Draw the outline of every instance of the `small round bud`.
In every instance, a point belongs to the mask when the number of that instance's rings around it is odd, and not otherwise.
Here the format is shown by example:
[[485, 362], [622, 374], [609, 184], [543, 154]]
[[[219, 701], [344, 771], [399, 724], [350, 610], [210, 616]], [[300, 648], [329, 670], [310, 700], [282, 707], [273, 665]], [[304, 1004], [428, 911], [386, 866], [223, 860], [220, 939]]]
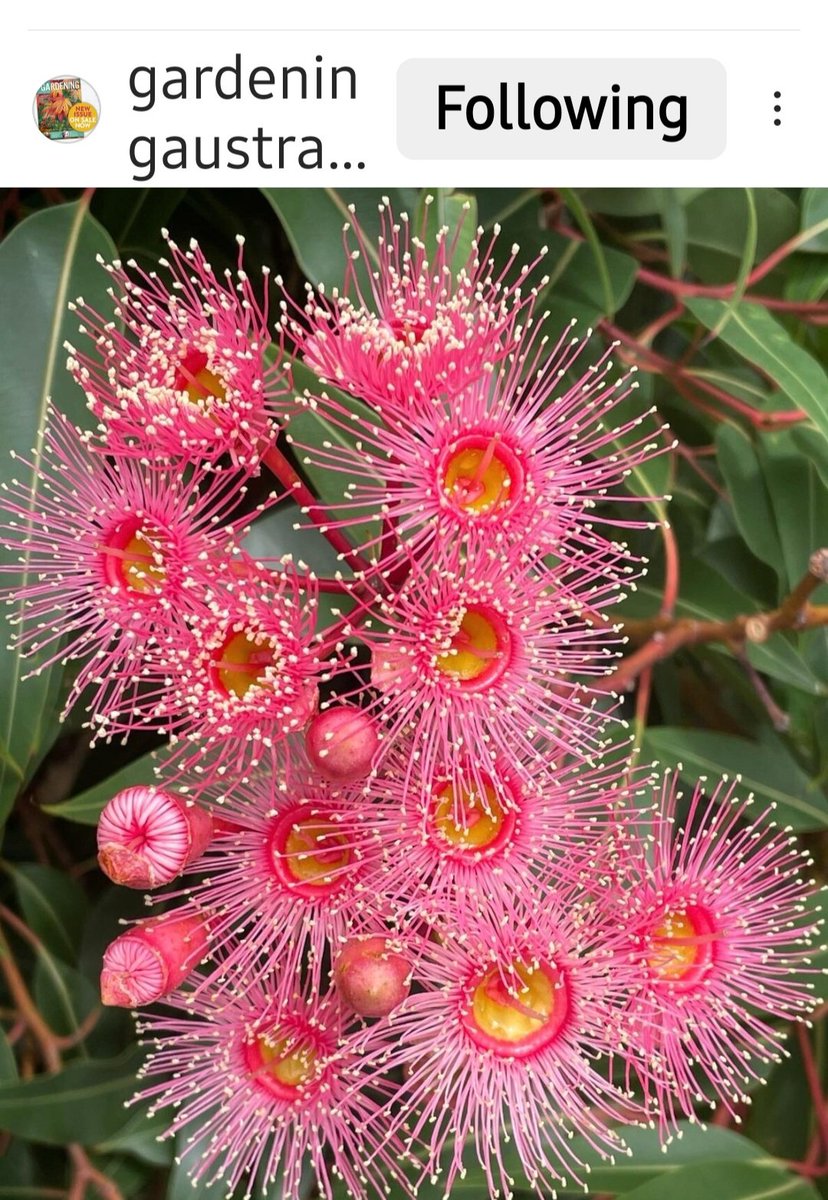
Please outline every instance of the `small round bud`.
[[306, 746], [308, 755], [312, 763], [321, 774], [333, 782], [344, 784], [355, 782], [368, 774], [379, 745], [376, 721], [361, 709], [348, 706], [337, 706], [318, 713], [309, 723], [306, 733]]
[[102, 1002], [106, 1005], [131, 1008], [152, 1003], [175, 989], [205, 955], [209, 936], [208, 924], [204, 915], [197, 912], [181, 916], [173, 912], [137, 924], [110, 944], [104, 953], [100, 984]]
[[334, 976], [339, 993], [348, 1005], [359, 1015], [365, 1017], [386, 1017], [410, 992], [412, 961], [397, 947], [393, 940], [382, 936], [354, 937], [347, 942], [336, 962]]
[[135, 888], [154, 888], [172, 881], [193, 861], [201, 855], [213, 837], [213, 822], [209, 812], [175, 795], [153, 787], [131, 787], [116, 794], [103, 809], [98, 826], [98, 860], [102, 870], [116, 883]]

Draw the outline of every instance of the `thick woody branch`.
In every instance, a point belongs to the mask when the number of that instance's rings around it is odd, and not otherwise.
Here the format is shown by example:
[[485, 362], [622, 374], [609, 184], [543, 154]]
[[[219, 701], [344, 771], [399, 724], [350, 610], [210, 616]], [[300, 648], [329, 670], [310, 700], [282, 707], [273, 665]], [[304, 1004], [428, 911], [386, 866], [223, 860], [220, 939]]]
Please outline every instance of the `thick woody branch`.
[[700, 621], [688, 618], [673, 619], [667, 616], [658, 616], [644, 620], [619, 618], [619, 622], [629, 640], [640, 647], [623, 660], [612, 674], [594, 685], [597, 690], [616, 692], [629, 689], [642, 672], [682, 648], [703, 643], [720, 642], [738, 645], [746, 643], [762, 643], [774, 633], [783, 630], [805, 630], [828, 625], [828, 605], [812, 605], [808, 603], [809, 597], [820, 584], [828, 581], [828, 549], [820, 549], [811, 556], [808, 573], [777, 608], [766, 612], [739, 615], [727, 621]]

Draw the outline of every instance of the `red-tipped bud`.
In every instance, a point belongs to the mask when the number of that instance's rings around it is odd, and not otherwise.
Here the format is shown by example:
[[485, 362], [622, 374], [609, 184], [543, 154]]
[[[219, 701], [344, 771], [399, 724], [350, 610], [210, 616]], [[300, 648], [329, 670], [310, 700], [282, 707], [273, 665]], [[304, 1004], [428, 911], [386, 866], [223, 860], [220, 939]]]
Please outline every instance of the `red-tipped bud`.
[[346, 943], [336, 962], [334, 976], [340, 995], [357, 1014], [366, 1017], [381, 1017], [387, 1015], [410, 993], [412, 962], [392, 939], [382, 936], [355, 937]]
[[183, 916], [171, 913], [139, 923], [117, 938], [105, 949], [100, 982], [102, 1003], [108, 1005], [132, 1008], [153, 1003], [179, 986], [198, 962], [205, 956], [209, 938], [207, 918], [201, 913], [188, 913]]
[[201, 855], [213, 837], [213, 821], [208, 812], [176, 795], [151, 787], [131, 787], [116, 794], [103, 809], [98, 826], [98, 860], [102, 870], [116, 883], [137, 888], [154, 888], [173, 881], [188, 864]]
[[306, 746], [309, 758], [318, 771], [329, 780], [343, 784], [355, 782], [368, 774], [379, 745], [376, 721], [361, 709], [348, 706], [332, 707], [317, 714], [308, 725], [306, 733]]

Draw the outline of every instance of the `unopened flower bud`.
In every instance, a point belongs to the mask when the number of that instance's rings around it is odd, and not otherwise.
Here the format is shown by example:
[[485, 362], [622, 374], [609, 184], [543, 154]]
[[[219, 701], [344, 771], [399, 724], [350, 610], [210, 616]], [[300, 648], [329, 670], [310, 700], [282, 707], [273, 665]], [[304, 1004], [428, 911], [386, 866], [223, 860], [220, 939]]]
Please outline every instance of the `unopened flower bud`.
[[203, 913], [189, 911], [185, 916], [172, 912], [137, 924], [110, 944], [104, 953], [100, 984], [102, 1002], [107, 1005], [131, 1008], [152, 1003], [177, 988], [195, 966], [205, 955], [209, 938], [208, 922]]
[[348, 706], [339, 706], [322, 711], [312, 719], [306, 731], [306, 747], [311, 762], [322, 775], [334, 782], [344, 784], [355, 782], [368, 774], [379, 744], [376, 721], [361, 709]]
[[393, 940], [383, 936], [354, 937], [347, 942], [336, 962], [334, 976], [340, 995], [357, 1014], [366, 1017], [381, 1017], [387, 1015], [410, 993], [412, 962], [397, 946]]
[[102, 870], [116, 883], [137, 888], [153, 888], [171, 882], [193, 861], [201, 855], [213, 837], [213, 823], [210, 813], [176, 795], [151, 787], [142, 786], [124, 789], [111, 799], [102, 811], [98, 826], [98, 860]]

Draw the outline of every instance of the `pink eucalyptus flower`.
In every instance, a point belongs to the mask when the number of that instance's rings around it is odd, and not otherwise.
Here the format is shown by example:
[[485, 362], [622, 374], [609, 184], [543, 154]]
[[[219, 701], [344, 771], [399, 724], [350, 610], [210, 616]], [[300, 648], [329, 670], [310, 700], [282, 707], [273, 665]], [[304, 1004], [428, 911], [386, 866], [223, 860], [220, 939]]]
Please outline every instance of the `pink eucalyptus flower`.
[[[247, 786], [233, 780], [227, 787], [222, 803], [213, 810], [228, 822], [189, 873], [197, 877], [174, 896], [211, 911], [213, 944], [221, 950], [221, 980], [231, 987], [235, 978], [252, 978], [279, 963], [279, 978], [291, 987], [300, 961], [305, 960], [315, 987], [320, 983], [327, 950], [345, 939], [353, 923], [375, 900], [379, 854], [370, 801], [354, 792], [337, 792], [323, 781], [293, 772], [288, 780], [262, 771]], [[213, 789], [201, 794], [207, 801]]]
[[631, 1056], [640, 1063], [642, 1078], [658, 1103], [663, 1128], [672, 1127], [681, 1115], [691, 1116], [697, 1103], [721, 1101], [735, 1117], [734, 1103], [750, 1100], [745, 1089], [758, 1078], [755, 1064], [778, 1060], [785, 1031], [770, 1022], [800, 1020], [817, 1002], [807, 966], [817, 923], [810, 898], [814, 884], [801, 878], [800, 867], [811, 864], [794, 839], [768, 822], [768, 812], [752, 814], [750, 804], [735, 797], [735, 785], [722, 781], [709, 790], [702, 781], [694, 787], [684, 828], [676, 827], [676, 809], [681, 795], [675, 775], [663, 783], [654, 847], [627, 839], [626, 899], [611, 898], [611, 907], [630, 934], [638, 977], [629, 1001]]
[[451, 239], [447, 227], [438, 232], [433, 252], [410, 229], [408, 215], [402, 212], [396, 222], [386, 200], [379, 206], [381, 229], [377, 244], [378, 265], [350, 206], [357, 249], [349, 249], [350, 223], [344, 230], [348, 264], [344, 292], [309, 288], [304, 311], [297, 309], [288, 298], [283, 303], [283, 326], [307, 364], [325, 381], [379, 404], [399, 399], [457, 393], [515, 350], [522, 323], [531, 311], [535, 292], [522, 293], [523, 285], [544, 254], [518, 270], [512, 282], [506, 282], [520, 249], [515, 245], [502, 269], [495, 268], [493, 255], [500, 228], [496, 228], [486, 247], [480, 246], [484, 230], [478, 229], [464, 263], [453, 265], [462, 226]]
[[356, 1052], [355, 1076], [368, 1085], [388, 1071], [404, 1072], [393, 1110], [384, 1109], [393, 1132], [405, 1128], [412, 1139], [422, 1136], [428, 1143], [423, 1173], [440, 1174], [445, 1196], [463, 1171], [470, 1140], [485, 1173], [491, 1195], [512, 1195], [512, 1184], [499, 1149], [506, 1136], [514, 1142], [531, 1188], [545, 1194], [565, 1181], [583, 1184], [582, 1162], [570, 1142], [573, 1131], [582, 1135], [602, 1157], [624, 1149], [611, 1123], [640, 1115], [627, 1095], [617, 1090], [598, 1069], [597, 1060], [611, 1057], [619, 1038], [617, 999], [625, 972], [614, 973], [616, 937], [608, 923], [596, 925], [571, 894], [548, 895], [532, 911], [515, 902], [502, 912], [455, 923], [449, 913], [417, 962], [417, 981], [426, 989], [402, 1001], [385, 1019], [351, 1040]]
[[576, 753], [599, 745], [598, 720], [592, 713], [586, 679], [606, 674], [612, 661], [612, 638], [600, 622], [588, 626], [583, 619], [584, 608], [595, 611], [617, 596], [618, 581], [608, 566], [600, 575], [593, 560], [539, 577], [518, 562], [505, 560], [495, 547], [477, 545], [466, 558], [457, 545], [445, 547], [429, 573], [414, 562], [399, 591], [378, 598], [379, 627], [369, 617], [357, 632], [372, 651], [372, 685], [379, 694], [375, 709], [384, 721], [388, 744], [405, 732], [411, 737], [411, 766], [417, 760], [426, 779], [453, 766], [457, 789], [462, 787], [457, 758], [465, 755], [476, 787], [485, 791], [487, 764], [499, 757], [530, 766], [540, 755]]
[[414, 919], [419, 914], [503, 907], [516, 895], [532, 906], [536, 889], [553, 890], [585, 880], [585, 888], [598, 874], [603, 842], [611, 836], [644, 782], [643, 772], [629, 772], [627, 763], [618, 752], [609, 752], [593, 767], [578, 759], [553, 770], [542, 756], [528, 760], [502, 755], [485, 769], [482, 791], [467, 760], [439, 769], [431, 779], [407, 765], [412, 751], [403, 739], [389, 755], [371, 789], [382, 801], [375, 803], [373, 825], [384, 854], [380, 889], [398, 914]]
[[89, 407], [100, 422], [100, 434], [108, 452], [140, 458], [171, 458], [213, 463], [228, 453], [237, 466], [256, 469], [263, 449], [275, 438], [278, 421], [289, 405], [290, 377], [279, 356], [269, 363], [265, 357], [272, 340], [268, 331], [267, 294], [268, 271], [264, 270], [265, 298], [262, 307], [242, 266], [243, 238], [238, 238], [239, 252], [236, 278], [228, 270], [220, 281], [195, 241], [182, 252], [164, 231], [171, 258], [160, 263], [170, 271], [171, 284], [164, 283], [154, 271], [148, 274], [129, 261], [134, 278], [117, 262], [106, 267], [114, 281], [115, 317], [125, 325], [125, 332], [78, 300], [75, 306], [83, 320], [79, 330], [94, 342], [95, 354], [83, 354], [69, 344], [69, 369], [86, 394]]
[[[375, 525], [380, 512], [385, 522], [382, 540], [370, 532], [361, 550], [381, 556], [389, 566], [388, 545], [399, 541], [399, 551], [418, 557], [435, 545], [479, 531], [505, 547], [533, 540], [542, 556], [573, 542], [577, 549], [605, 548], [621, 555], [624, 548], [594, 530], [595, 521], [631, 528], [647, 526], [647, 519], [611, 520], [595, 509], [605, 501], [631, 502], [621, 485], [633, 469], [664, 449], [651, 436], [634, 436], [654, 410], [618, 417], [615, 412], [636, 386], [627, 374], [612, 382], [609, 349], [594, 363], [579, 365], [590, 338], [573, 337], [569, 326], [545, 359], [548, 347], [538, 331], [524, 335], [520, 353], [498, 371], [471, 382], [456, 394], [402, 394], [396, 404], [375, 402], [364, 414], [325, 394], [304, 401], [345, 432], [348, 440], [298, 447], [319, 467], [342, 474], [347, 483], [342, 522], [349, 529]], [[562, 379], [577, 370], [575, 381], [562, 385]]]
[[153, 725], [168, 732], [176, 749], [168, 763], [213, 778], [231, 771], [243, 775], [261, 763], [275, 764], [289, 736], [302, 730], [316, 709], [318, 660], [315, 636], [316, 599], [311, 578], [301, 580], [292, 565], [286, 562], [282, 571], [239, 578], [222, 590], [213, 591], [209, 611], [191, 618], [186, 636], [170, 637], [158, 650], [158, 668], [164, 670], [164, 684], [155, 691], [150, 714]]
[[21, 626], [17, 640], [25, 654], [37, 657], [37, 670], [59, 661], [80, 660], [81, 665], [66, 702], [66, 712], [88, 687], [88, 705], [93, 721], [103, 724], [122, 708], [132, 714], [144, 712], [139, 687], [151, 675], [150, 648], [166, 634], [174, 640], [186, 636], [188, 619], [206, 608], [210, 585], [231, 566], [244, 523], [230, 516], [244, 493], [243, 477], [206, 475], [196, 467], [186, 478], [175, 468], [149, 469], [134, 460], [112, 460], [85, 447], [77, 429], [61, 414], [53, 411], [44, 437], [43, 458], [33, 470], [34, 495], [31, 482], [10, 484], [1, 505], [6, 515], [2, 528], [9, 548], [20, 552], [19, 564], [0, 567], [6, 573], [24, 573], [22, 584], [6, 593], [17, 611], [10, 621]]
[[150, 1113], [170, 1109], [170, 1125], [165, 1136], [184, 1135], [182, 1160], [196, 1187], [222, 1181], [230, 1194], [245, 1184], [245, 1195], [266, 1194], [277, 1178], [285, 1196], [298, 1196], [305, 1165], [313, 1167], [321, 1196], [331, 1200], [336, 1176], [354, 1199], [385, 1198], [390, 1180], [411, 1194], [400, 1166], [406, 1155], [399, 1138], [389, 1136], [379, 1106], [393, 1089], [379, 1081], [374, 1099], [349, 1087], [347, 1074], [353, 1056], [342, 1044], [348, 1015], [334, 992], [322, 999], [296, 986], [282, 999], [283, 988], [274, 991], [267, 980], [212, 997], [205, 988], [170, 998], [171, 1014], [154, 1016], [140, 1030], [153, 1048], [141, 1075], [151, 1080], [135, 1100], [151, 1100]]

